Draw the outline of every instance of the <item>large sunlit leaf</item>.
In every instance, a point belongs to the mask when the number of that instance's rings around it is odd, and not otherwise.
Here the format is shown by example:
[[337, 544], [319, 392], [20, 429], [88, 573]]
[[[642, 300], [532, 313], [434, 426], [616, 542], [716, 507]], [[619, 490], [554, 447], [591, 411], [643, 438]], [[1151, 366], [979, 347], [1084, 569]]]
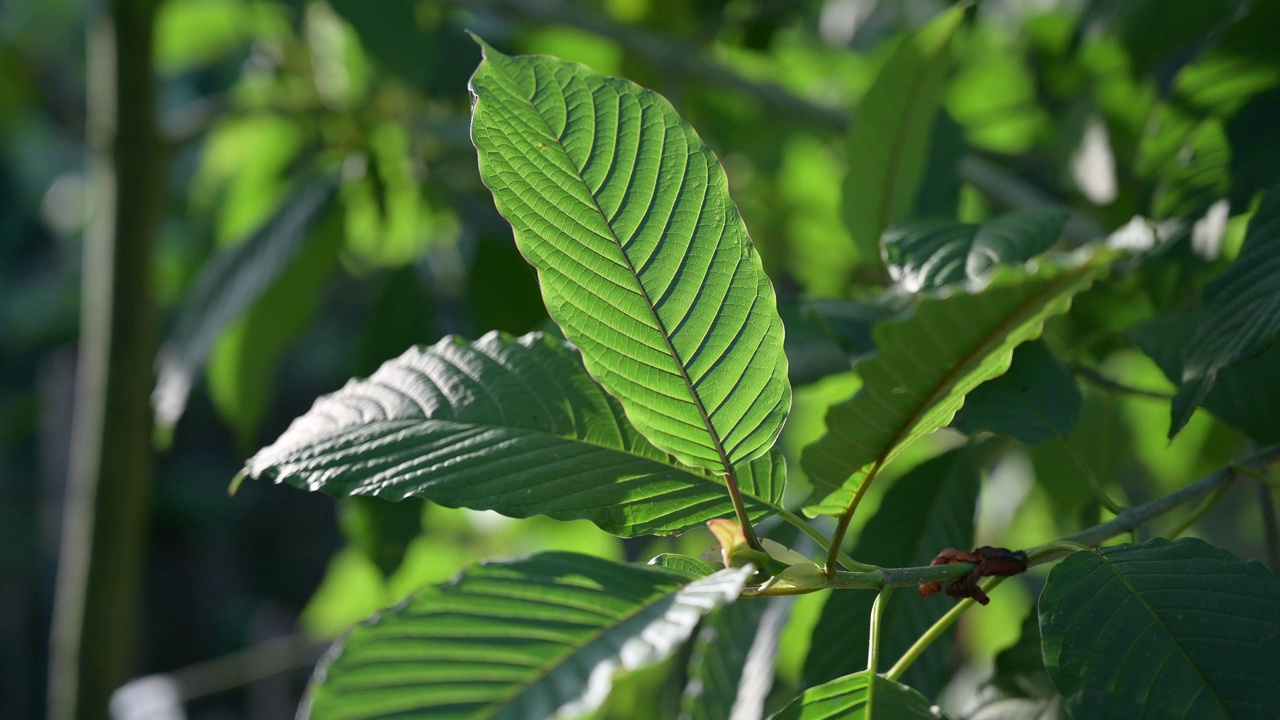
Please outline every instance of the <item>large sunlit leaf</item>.
[[931, 703], [910, 687], [864, 671], [843, 677], [807, 690], [798, 698], [772, 717], [772, 720], [829, 720], [833, 718], [849, 720], [937, 720], [944, 717], [939, 708]]
[[687, 720], [747, 720], [763, 717], [765, 701], [772, 686], [780, 632], [787, 618], [792, 597], [759, 601], [743, 601], [722, 608], [705, 620], [696, 638], [688, 667], [689, 679], [682, 698], [682, 719]]
[[912, 319], [878, 325], [874, 331], [879, 354], [859, 366], [864, 388], [852, 399], [832, 407], [827, 416], [828, 435], [806, 449], [801, 460], [814, 489], [815, 504], [804, 510], [813, 514], [844, 514], [860, 484], [897, 456], [910, 442], [949, 424], [967, 394], [982, 383], [1007, 371], [1015, 346], [1039, 336], [1047, 319], [1069, 309], [1072, 297], [1088, 287], [1109, 268], [1109, 256], [1100, 256], [1071, 268], [1044, 268], [1034, 276], [1009, 270], [982, 293], [922, 301]]
[[628, 565], [572, 553], [545, 553], [521, 561], [475, 565], [448, 583], [423, 590], [398, 607], [377, 614], [336, 645], [317, 667], [303, 716], [352, 720], [379, 718], [473, 718], [521, 720], [580, 715], [597, 707], [607, 695], [615, 673], [661, 662], [690, 637], [701, 617], [736, 599], [751, 568], [729, 569], [696, 581], [656, 568]]
[[865, 261], [878, 262], [881, 232], [893, 222], [906, 218], [914, 206], [927, 160], [932, 129], [942, 100], [943, 80], [951, 64], [947, 48], [963, 18], [964, 8], [955, 8], [942, 14], [927, 26], [899, 43], [857, 106], [854, 121], [847, 139], [848, 171], [844, 185], [845, 220], [854, 243]]
[[305, 183], [243, 242], [213, 258], [206, 264], [181, 308], [170, 332], [157, 354], [157, 382], [151, 398], [157, 426], [162, 432], [172, 427], [182, 414], [194, 379], [203, 366], [214, 344], [226, 327], [253, 305], [298, 254], [309, 235], [309, 231], [333, 197], [338, 185], [336, 176], [326, 176]]
[[1002, 375], [979, 386], [966, 397], [963, 407], [957, 412], [951, 424], [956, 429], [971, 435], [983, 431], [1007, 435], [1032, 445], [1053, 438], [1066, 438], [1078, 422], [1084, 398], [1071, 373], [1057, 359], [1042, 341], [1032, 341], [1019, 346], [1014, 352], [1009, 370]]
[[1186, 352], [1180, 387], [1172, 407], [1171, 439], [1184, 426], [1197, 406], [1203, 403], [1221, 369], [1262, 352], [1274, 341], [1280, 329], [1280, 187], [1267, 192], [1250, 222], [1240, 254], [1226, 270], [1207, 285], [1205, 292], [1206, 302], [1201, 324]]
[[[387, 363], [368, 379], [353, 381], [337, 392], [319, 399], [308, 413], [297, 419], [275, 443], [246, 461], [245, 474], [341, 496], [372, 495], [393, 500], [415, 495], [446, 506], [493, 510], [519, 518], [541, 513], [560, 519], [588, 519], [610, 532], [624, 536], [677, 532], [732, 512], [722, 478], [709, 471], [687, 467], [652, 446], [627, 421], [619, 404], [587, 375], [576, 352], [567, 344], [535, 332], [517, 339], [492, 332], [473, 344], [451, 336], [428, 348], [415, 348]], [[738, 480], [752, 516], [759, 517], [781, 502], [786, 468], [777, 450], [738, 468]]]
[[[885, 567], [906, 567], [927, 565], [944, 547], [968, 548], [973, 546], [975, 512], [981, 477], [970, 452], [964, 448], [953, 450], [921, 464], [899, 479], [885, 494], [879, 508], [860, 533], [853, 555], [857, 560]], [[869, 636], [869, 617], [877, 593], [866, 591], [832, 591], [813, 630], [804, 668], [804, 684], [812, 685], [865, 669]], [[903, 591], [890, 597], [881, 621], [881, 655], [894, 660], [949, 609], [949, 603], [920, 598], [917, 593]], [[946, 662], [950, 644], [949, 635], [939, 639], [909, 668], [902, 680], [929, 697], [935, 697], [946, 681]]]
[[714, 155], [664, 98], [633, 83], [594, 75], [582, 66], [545, 57], [508, 57], [482, 44], [486, 58], [470, 82], [475, 101], [471, 136], [479, 152], [481, 174], [501, 213], [511, 222], [520, 251], [538, 271], [543, 297], [552, 317], [581, 352], [588, 372], [621, 402], [631, 423], [656, 445], [688, 464], [723, 473], [770, 450], [791, 405], [782, 328], [773, 290], [727, 188], [725, 175]]
[[982, 282], [996, 265], [1024, 262], [1044, 252], [1059, 239], [1068, 217], [1066, 209], [1043, 208], [1018, 211], [999, 216], [980, 225], [938, 220], [923, 220], [897, 224], [887, 229], [882, 239], [884, 255], [891, 277], [909, 292], [939, 288], [957, 282]]
[[1276, 680], [1276, 659], [1280, 654], [1280, 581], [1261, 564], [1244, 560], [1200, 540], [1188, 538], [1172, 542], [1160, 538], [1140, 544], [1073, 553], [1051, 571], [1039, 601], [1043, 654], [1053, 681], [1066, 698], [1072, 718], [1249, 718], [1271, 716], [1280, 705], [1280, 684]]

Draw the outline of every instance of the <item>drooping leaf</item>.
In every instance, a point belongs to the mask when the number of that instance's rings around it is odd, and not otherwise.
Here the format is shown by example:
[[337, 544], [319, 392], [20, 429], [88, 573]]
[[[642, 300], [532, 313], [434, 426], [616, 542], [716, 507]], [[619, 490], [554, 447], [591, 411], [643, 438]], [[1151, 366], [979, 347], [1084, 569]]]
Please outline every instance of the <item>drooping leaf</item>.
[[415, 498], [409, 498], [399, 502], [391, 502], [370, 496], [355, 496], [343, 500], [341, 504], [340, 524], [348, 542], [376, 566], [385, 578], [389, 578], [401, 564], [410, 542], [422, 532], [423, 501]]
[[[559, 519], [589, 519], [607, 531], [625, 536], [677, 532], [732, 512], [722, 479], [709, 471], [686, 467], [648, 443], [627, 421], [620, 406], [584, 372], [579, 355], [567, 344], [535, 332], [517, 339], [494, 332], [471, 344], [451, 336], [428, 348], [413, 348], [368, 377], [320, 399], [273, 444], [246, 461], [245, 474], [340, 496], [371, 495], [394, 500], [414, 495], [446, 506], [491, 509], [517, 518], [544, 513]], [[781, 502], [785, 468], [779, 450], [738, 468], [738, 480], [752, 515], [758, 517]]]
[[981, 282], [996, 265], [1026, 262], [1046, 250], [1058, 240], [1068, 217], [1066, 209], [1043, 208], [1010, 212], [980, 225], [937, 220], [923, 220], [897, 224], [886, 230], [882, 239], [884, 255], [891, 277], [909, 292], [935, 289], [957, 282]]
[[1110, 718], [1159, 717], [1265, 717], [1280, 706], [1280, 683], [1276, 683], [1275, 660], [1280, 650], [1280, 581], [1259, 563], [1246, 561], [1197, 539], [1187, 538], [1172, 542], [1163, 539], [1071, 554], [1051, 571], [1039, 601], [1043, 654], [1052, 680], [1065, 697], [1071, 717]]
[[859, 484], [876, 473], [916, 439], [948, 424], [970, 390], [1007, 371], [1015, 346], [1039, 336], [1046, 320], [1069, 309], [1072, 297], [1082, 291], [1109, 268], [1109, 256], [1103, 255], [1071, 268], [1045, 268], [1035, 277], [1010, 270], [980, 294], [925, 300], [911, 319], [876, 326], [875, 334], [879, 355], [859, 366], [864, 383], [862, 391], [850, 400], [832, 407], [827, 416], [828, 434], [805, 450], [801, 461], [814, 488], [815, 503], [804, 510], [812, 514], [840, 514], [846, 511]]
[[951, 426], [968, 434], [987, 431], [1011, 436], [1029, 444], [1034, 444], [1056, 437], [1066, 437], [1078, 422], [1084, 399], [1073, 376], [1055, 357], [1042, 341], [1026, 342], [1014, 350], [1009, 370], [1004, 374], [979, 386], [966, 397], [963, 407], [957, 412]]
[[834, 718], [849, 720], [935, 720], [945, 717], [939, 708], [931, 703], [910, 687], [863, 671], [811, 688], [781, 711], [772, 716], [772, 720], [827, 720]]
[[630, 422], [655, 445], [690, 465], [722, 473], [765, 454], [774, 444], [790, 405], [782, 327], [773, 290], [728, 191], [725, 175], [713, 153], [663, 97], [628, 82], [594, 75], [581, 66], [544, 57], [508, 57], [481, 43], [486, 57], [473, 77], [473, 139], [479, 152], [481, 175], [502, 214], [512, 223], [518, 248], [538, 271], [543, 297], [553, 319], [581, 351], [587, 371], [621, 402]]
[[845, 219], [855, 245], [866, 262], [879, 262], [881, 232], [893, 222], [904, 219], [913, 208], [928, 159], [930, 137], [942, 99], [943, 81], [951, 64], [947, 46], [963, 20], [963, 8], [954, 8], [942, 14], [916, 33], [903, 39], [897, 46], [857, 106], [854, 121], [847, 139], [848, 171], [844, 185]]
[[1226, 270], [1207, 285], [1205, 310], [1200, 326], [1186, 352], [1179, 389], [1172, 406], [1171, 439], [1184, 426], [1197, 406], [1203, 403], [1221, 370], [1261, 352], [1274, 342], [1280, 327], [1280, 186], [1266, 194], [1250, 222], [1240, 255]]
[[[1280, 384], [1274, 381], [1280, 374], [1280, 344], [1276, 344], [1261, 355], [1220, 370], [1213, 387], [1204, 400], [1203, 407], [1220, 419], [1263, 445], [1280, 441], [1280, 413], [1275, 412], [1280, 405]], [[1199, 324], [1194, 316], [1157, 316], [1127, 330], [1126, 335], [1157, 364], [1170, 381], [1177, 382], [1182, 376], [1182, 352], [1191, 343]]]
[[[861, 561], [885, 567], [926, 566], [944, 547], [967, 548], [973, 547], [974, 523], [980, 476], [969, 451], [962, 448], [945, 453], [911, 470], [888, 489], [876, 514], [871, 517], [859, 536], [852, 556]], [[812, 685], [865, 669], [869, 636], [869, 620], [875, 592], [832, 591], [813, 630], [804, 669], [804, 684]], [[949, 609], [949, 603], [926, 600], [911, 591], [892, 595], [881, 619], [881, 656], [891, 660], [901, 655], [915, 640]], [[902, 680], [928, 697], [935, 697], [945, 682], [950, 635], [936, 641], [908, 670]]]
[[792, 598], [774, 598], [767, 601], [758, 600], [738, 602], [720, 609], [706, 619], [695, 640], [689, 663], [689, 680], [683, 694], [681, 718], [688, 720], [740, 720], [763, 717], [765, 700], [772, 685], [779, 633], [785, 623]]
[[727, 569], [696, 582], [656, 568], [628, 565], [572, 553], [544, 553], [518, 562], [477, 564], [446, 584], [422, 590], [400, 606], [379, 613], [338, 642], [316, 669], [305, 710], [308, 717], [352, 720], [398, 717], [426, 717], [531, 719], [578, 715], [597, 707], [607, 695], [615, 671], [636, 669], [664, 660], [691, 635], [702, 616], [736, 599], [751, 569]]
[[282, 359], [311, 325], [325, 297], [324, 291], [339, 265], [342, 238], [336, 221], [327, 221], [316, 227], [297, 255], [280, 273], [252, 306], [224, 329], [209, 354], [207, 372], [208, 393], [219, 413], [233, 428], [239, 449], [246, 454], [259, 446], [261, 428], [274, 397], [272, 392]]
[[250, 308], [297, 255], [307, 238], [309, 230], [322, 214], [337, 189], [337, 177], [325, 176], [305, 183], [244, 241], [209, 261], [195, 282], [157, 356], [157, 383], [151, 398], [157, 426], [162, 432], [172, 428], [182, 414], [194, 378], [203, 366], [214, 344], [226, 326]]
[[1033, 609], [1022, 623], [1021, 633], [1017, 642], [996, 655], [994, 674], [979, 690], [975, 710], [967, 716], [967, 720], [1068, 720], [1062, 696], [1058, 693], [1047, 673], [1041, 653], [1041, 643], [1038, 615]]

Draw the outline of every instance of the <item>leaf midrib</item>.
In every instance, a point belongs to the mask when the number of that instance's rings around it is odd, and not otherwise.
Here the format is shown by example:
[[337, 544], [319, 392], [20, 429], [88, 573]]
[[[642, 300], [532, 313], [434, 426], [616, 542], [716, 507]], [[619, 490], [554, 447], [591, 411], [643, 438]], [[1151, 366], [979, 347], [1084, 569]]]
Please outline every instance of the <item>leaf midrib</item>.
[[[724, 474], [732, 474], [733, 468], [721, 439], [716, 431], [697, 391], [678, 352], [672, 343], [670, 335], [655, 306], [654, 302], [616, 232], [600, 205], [596, 194], [582, 175], [581, 170], [563, 143], [563, 135], [555, 133], [550, 124], [534, 103], [532, 97], [526, 97], [526, 102], [546, 128], [548, 137], [553, 137], [556, 145], [574, 169], [574, 175], [592, 201], [591, 206], [605, 227], [609, 228], [609, 235], [637, 286], [639, 295], [643, 298], [645, 306], [674, 363], [700, 417], [713, 446], [719, 456]], [[569, 125], [571, 112], [565, 103], [566, 120], [565, 127]]]
[[[294, 449], [282, 458], [250, 474], [255, 480], [274, 471], [275, 476], [280, 477], [279, 467], [286, 461], [299, 461], [300, 450], [314, 447], [324, 443], [339, 440], [345, 435], [357, 432], [372, 432], [383, 425], [396, 430], [419, 426], [427, 421], [445, 426], [456, 426], [462, 428], [480, 428], [505, 432], [519, 431], [538, 436], [555, 439], [568, 444], [576, 443], [623, 455], [631, 458], [674, 470], [688, 476], [724, 488], [724, 484], [714, 476], [708, 476], [691, 467], [637, 453], [627, 449], [617, 448], [575, 437], [568, 437], [547, 431], [516, 426], [479, 422], [468, 422], [431, 418], [414, 419], [384, 420], [345, 426], [309, 439], [306, 448]], [[754, 501], [765, 507], [777, 509], [779, 504], [746, 489], [739, 485], [739, 492], [743, 497]], [[284, 476], [303, 474], [297, 471]], [[386, 436], [379, 433], [378, 438]]]
[[[934, 388], [899, 427], [885, 448], [875, 460], [863, 480], [864, 484], [871, 482], [882, 468], [896, 456], [895, 450], [900, 452], [899, 444], [909, 435], [926, 411], [936, 405], [955, 386], [957, 379], [964, 376], [959, 369], [968, 367], [975, 359], [999, 346], [1007, 336], [1008, 331], [1025, 321], [1024, 315], [1029, 308], [1038, 304], [1068, 281], [1075, 280], [1079, 275], [1095, 270], [1093, 264], [1085, 264], [1050, 280], [1042, 291], [1036, 293], [1017, 305], [974, 349], [962, 356], [956, 364], [942, 376]], [[991, 339], [999, 337], [994, 343]]]
[[[1089, 551], [1099, 557], [1101, 563], [1114, 574], [1116, 578], [1139, 604], [1161, 628], [1170, 642], [1178, 651], [1188, 666], [1192, 668], [1224, 714], [1230, 716], [1230, 710], [1225, 704], [1213, 685], [1193, 658], [1174, 633], [1154, 607], [1150, 605], [1142, 594], [1103, 552], [1092, 547]], [[1139, 562], [1143, 561], [1140, 557]]]

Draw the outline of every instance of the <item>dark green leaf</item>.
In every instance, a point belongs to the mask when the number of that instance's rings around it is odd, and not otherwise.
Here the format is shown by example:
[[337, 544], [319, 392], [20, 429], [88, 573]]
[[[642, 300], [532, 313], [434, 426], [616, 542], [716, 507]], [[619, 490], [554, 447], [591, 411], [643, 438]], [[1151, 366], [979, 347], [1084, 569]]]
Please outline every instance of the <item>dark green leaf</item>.
[[[944, 547], [968, 548], [973, 547], [974, 521], [980, 476], [970, 453], [966, 449], [951, 450], [914, 468], [887, 490], [879, 509], [862, 530], [853, 553], [858, 560], [886, 567], [926, 566]], [[876, 593], [868, 591], [832, 591], [812, 632], [810, 648], [804, 665], [804, 684], [811, 685], [865, 669], [869, 636], [869, 617]], [[916, 593], [906, 591], [894, 594], [884, 610], [881, 628], [881, 657], [896, 658], [949, 609], [950, 603], [920, 598]], [[937, 696], [946, 680], [946, 659], [950, 643], [949, 636], [934, 643], [909, 669], [902, 680], [929, 697]]]
[[1224, 272], [1209, 283], [1205, 290], [1206, 306], [1200, 326], [1186, 352], [1179, 391], [1173, 402], [1170, 439], [1183, 427], [1197, 406], [1203, 403], [1220, 371], [1240, 361], [1259, 354], [1272, 344], [1280, 327], [1280, 188], [1275, 188], [1265, 196], [1250, 222], [1240, 255]]
[[979, 691], [976, 710], [967, 716], [967, 720], [1067, 720], [1062, 698], [1054, 686], [1045, 667], [1041, 652], [1041, 640], [1037, 613], [1033, 609], [1024, 620], [1018, 642], [996, 655], [994, 675]]
[[379, 613], [334, 646], [317, 668], [304, 713], [315, 718], [454, 717], [520, 720], [579, 715], [596, 707], [606, 698], [615, 672], [636, 669], [662, 661], [689, 638], [702, 616], [736, 599], [751, 568], [727, 570], [691, 583], [682, 576], [654, 568], [627, 565], [571, 553], [546, 553], [521, 561], [475, 565], [448, 583], [423, 590], [395, 608]]
[[[1203, 404], [1209, 412], [1262, 445], [1280, 441], [1280, 413], [1275, 412], [1280, 405], [1280, 383], [1274, 382], [1280, 375], [1280, 344], [1276, 344], [1261, 355], [1221, 370]], [[1182, 354], [1195, 335], [1198, 323], [1194, 316], [1159, 316], [1129, 329], [1126, 334], [1140, 349], [1154, 360], [1171, 382], [1177, 382], [1182, 376]]]
[[628, 82], [594, 75], [582, 66], [545, 57], [508, 57], [482, 44], [486, 59], [472, 78], [473, 110], [472, 136], [479, 152], [481, 175], [503, 215], [512, 223], [518, 248], [538, 271], [544, 299], [552, 318], [582, 353], [587, 371], [620, 401], [631, 423], [653, 443], [688, 464], [726, 474], [735, 465], [761, 457], [774, 445], [791, 404], [782, 327], [772, 286], [729, 194], [725, 174], [712, 152], [663, 97]]
[[208, 392], [219, 412], [234, 428], [240, 451], [247, 453], [259, 446], [261, 427], [274, 396], [272, 392], [281, 360], [311, 325], [324, 297], [324, 291], [338, 267], [342, 238], [337, 222], [329, 221], [315, 229], [298, 254], [245, 313], [225, 328], [210, 353], [207, 371]]
[[1275, 28], [1280, 26], [1280, 4], [1272, 2], [1252, 2], [1244, 14], [1238, 16], [1219, 43], [1180, 71], [1173, 81], [1179, 100], [1192, 106], [1201, 112], [1224, 116], [1232, 115], [1252, 96], [1280, 84], [1280, 44], [1275, 43]]
[[1038, 278], [1011, 271], [981, 293], [922, 301], [914, 317], [904, 321], [876, 325], [875, 334], [879, 355], [859, 365], [864, 389], [852, 399], [832, 407], [827, 416], [828, 435], [805, 449], [802, 459], [818, 503], [805, 508], [808, 514], [840, 514], [846, 511], [860, 483], [896, 457], [911, 442], [948, 424], [963, 403], [965, 395], [982, 383], [1007, 371], [1015, 346], [1040, 335], [1045, 320], [1068, 310], [1073, 296], [1082, 291], [1109, 268], [1109, 258], [1100, 257], [1068, 270], [1045, 268]]
[[1255, 195], [1280, 183], [1280, 168], [1272, 159], [1280, 155], [1280, 124], [1273, 121], [1280, 113], [1280, 88], [1274, 88], [1252, 99], [1237, 113], [1227, 121], [1226, 130], [1232, 151], [1230, 200], [1233, 207], [1245, 208], [1250, 206]]
[[768, 600], [741, 601], [722, 608], [706, 619], [697, 636], [689, 663], [689, 680], [683, 696], [681, 718], [688, 720], [729, 720], [741, 717], [760, 717], [772, 683], [779, 634], [788, 614], [791, 598], [775, 598]]
[[912, 211], [928, 159], [930, 137], [942, 98], [943, 81], [951, 64], [948, 47], [963, 18], [963, 8], [955, 8], [944, 13], [923, 29], [900, 42], [857, 106], [855, 119], [847, 139], [848, 171], [844, 185], [845, 218], [851, 236], [862, 257], [869, 262], [876, 262], [880, 256], [879, 244], [882, 231], [892, 223], [905, 218]]
[[1236, 0], [1132, 0], [1124, 3], [1104, 3], [1103, 7], [1119, 9], [1119, 37], [1129, 53], [1135, 75], [1144, 75], [1175, 53], [1202, 41], [1206, 33], [1230, 22], [1237, 6]]
[[939, 709], [911, 688], [877, 675], [873, 677], [864, 671], [811, 688], [781, 711], [773, 716], [771, 720], [829, 720], [833, 718], [848, 720], [935, 720], [944, 717]]
[[1266, 717], [1280, 707], [1280, 683], [1276, 682], [1275, 663], [1280, 651], [1280, 581], [1259, 563], [1246, 561], [1200, 540], [1187, 538], [1173, 542], [1158, 538], [1142, 544], [1073, 553], [1052, 570], [1038, 602], [1045, 663], [1072, 716], [1103, 719], [1146, 717], [1243, 718]]
[[1066, 437], [1078, 422], [1083, 401], [1081, 392], [1070, 372], [1057, 360], [1042, 341], [1031, 341], [1015, 349], [1009, 370], [1003, 375], [981, 385], [966, 397], [964, 406], [956, 413], [951, 426], [968, 434], [987, 431], [1011, 436], [1029, 444], [1034, 444], [1056, 437]]
[[1068, 216], [1066, 209], [1046, 208], [1018, 211], [1002, 215], [980, 225], [937, 220], [923, 220], [897, 224], [886, 230], [882, 239], [884, 256], [892, 278], [910, 292], [936, 289], [952, 283], [965, 282], [980, 283], [996, 265], [1022, 263], [1048, 250], [1060, 237]]
[[340, 505], [340, 525], [349, 542], [378, 567], [384, 577], [390, 577], [400, 565], [410, 542], [421, 534], [424, 503], [418, 499], [407, 499], [398, 503], [367, 496], [345, 498]]
[[[447, 506], [491, 509], [517, 518], [543, 513], [559, 519], [589, 519], [607, 531], [626, 536], [678, 532], [732, 512], [722, 478], [708, 471], [689, 468], [653, 447], [626, 420], [620, 405], [587, 375], [576, 352], [566, 343], [535, 333], [516, 339], [493, 332], [472, 344], [451, 336], [428, 348], [413, 348], [365, 380], [351, 382], [344, 389], [320, 399], [276, 441], [246, 462], [245, 473], [340, 496], [371, 494], [393, 500], [416, 495]], [[736, 469], [752, 516], [759, 517], [781, 502], [785, 468], [779, 450]]]
[[303, 246], [312, 227], [332, 199], [337, 188], [337, 176], [327, 176], [306, 182], [243, 242], [215, 257], [206, 264], [181, 308], [170, 332], [157, 354], [157, 384], [151, 398], [157, 425], [162, 431], [173, 427], [183, 412], [193, 380], [204, 364], [211, 349], [226, 327], [254, 304], [284, 269], [288, 267]]

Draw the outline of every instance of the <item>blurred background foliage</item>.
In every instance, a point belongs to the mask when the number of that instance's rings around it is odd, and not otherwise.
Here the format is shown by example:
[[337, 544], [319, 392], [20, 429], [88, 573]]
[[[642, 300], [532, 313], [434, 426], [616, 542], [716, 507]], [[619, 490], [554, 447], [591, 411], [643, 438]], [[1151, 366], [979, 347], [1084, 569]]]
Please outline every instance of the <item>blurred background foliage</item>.
[[[951, 4], [940, 0], [386, 0], [164, 0], [156, 17], [155, 62], [167, 173], [154, 259], [157, 302], [164, 318], [156, 394], [158, 471], [154, 490], [138, 674], [175, 672], [213, 679], [185, 708], [192, 719], [291, 714], [314, 656], [309, 646], [275, 665], [273, 679], [244, 685], [232, 669], [206, 661], [249, 648], [238, 663], [262, 661], [252, 650], [280, 637], [327, 638], [425, 583], [445, 580], [471, 561], [552, 547], [640, 560], [669, 548], [696, 555], [713, 541], [697, 532], [669, 541], [619, 541], [584, 523], [511, 519], [408, 502], [342, 501], [249, 482], [228, 500], [227, 485], [246, 456], [273, 439], [318, 396], [405, 350], [454, 332], [473, 339], [491, 328], [516, 333], [549, 327], [534, 278], [480, 181], [469, 136], [468, 78], [481, 57], [468, 29], [509, 53], [550, 53], [663, 92], [717, 152], [782, 303], [797, 394], [784, 442], [791, 458], [822, 434], [824, 410], [859, 386], [850, 362], [870, 350], [870, 324], [892, 313], [878, 259], [862, 257], [844, 222], [845, 135], [864, 95], [899, 40]], [[950, 46], [940, 112], [927, 130], [925, 180], [903, 218], [942, 217], [977, 223], [1008, 209], [1054, 204], [1069, 207], [1068, 244], [1120, 231], [1156, 249], [1141, 270], [1087, 294], [1046, 332], [1047, 347], [1083, 382], [1082, 420], [1069, 436], [1007, 449], [984, 482], [977, 541], [1021, 547], [1057, 537], [1099, 517], [1097, 502], [1079, 490], [1082, 463], [1123, 503], [1148, 499], [1205, 474], [1254, 442], [1280, 440], [1275, 413], [1198, 415], [1173, 442], [1167, 442], [1169, 381], [1161, 368], [1194, 326], [1168, 320], [1198, 311], [1202, 285], [1236, 255], [1256, 193], [1279, 180], [1280, 3], [1242, 0], [982, 0]], [[0, 717], [43, 715], [50, 613], [72, 408], [84, 228], [92, 216], [85, 170], [85, 28], [95, 3], [76, 0], [13, 0], [0, 7], [0, 525]], [[953, 666], [980, 680], [999, 650], [1014, 643], [1040, 580], [1034, 575], [1001, 589], [990, 608], [966, 616]], [[1194, 531], [1248, 558], [1263, 557], [1263, 527], [1252, 490], [1232, 492]], [[826, 596], [822, 592], [796, 601], [783, 639], [777, 695], [800, 682], [808, 633]], [[658, 717], [663, 705], [635, 700], [665, 677], [659, 668], [623, 684], [601, 717]], [[1274, 395], [1275, 351], [1243, 386]], [[952, 440], [941, 437], [894, 466], [906, 468]], [[887, 482], [878, 484], [855, 524], [871, 515]], [[804, 495], [801, 468], [791, 465], [796, 500]], [[829, 297], [865, 303], [826, 308]]]

